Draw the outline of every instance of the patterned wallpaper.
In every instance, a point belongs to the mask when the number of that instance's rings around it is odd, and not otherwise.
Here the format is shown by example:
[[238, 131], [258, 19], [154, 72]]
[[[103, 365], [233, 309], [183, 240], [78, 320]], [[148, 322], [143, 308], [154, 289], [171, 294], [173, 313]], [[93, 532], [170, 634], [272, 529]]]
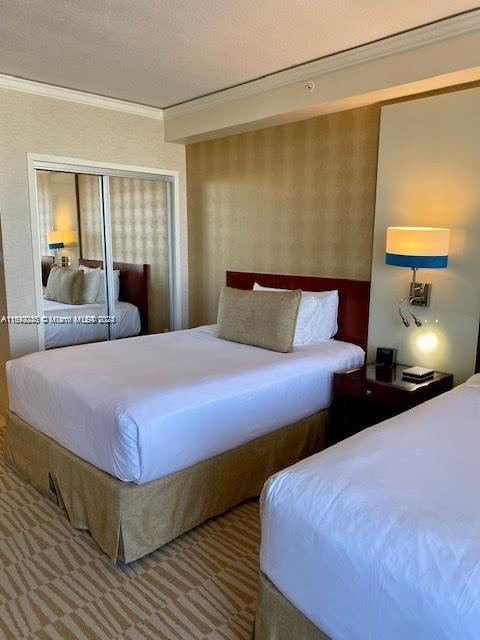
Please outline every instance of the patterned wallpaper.
[[48, 232], [54, 229], [53, 217], [53, 202], [50, 178], [50, 173], [45, 171], [36, 171], [37, 191], [37, 203], [39, 226], [40, 252], [40, 256], [46, 256], [51, 254], [48, 248]]
[[226, 269], [247, 270], [369, 279], [371, 268], [380, 105], [366, 107], [187, 146], [187, 194], [188, 202], [190, 321], [192, 326], [215, 321], [219, 291], [224, 282]]
[[110, 193], [113, 260], [141, 264], [145, 263], [150, 265], [149, 295], [149, 332], [160, 332], [170, 327], [169, 308], [169, 269], [167, 203], [167, 183], [162, 181], [131, 178], [110, 177]]
[[103, 260], [103, 254], [102, 245], [101, 188], [100, 177], [92, 175], [84, 175], [78, 174], [78, 203], [80, 215], [80, 225], [81, 249], [82, 257], [86, 259]]

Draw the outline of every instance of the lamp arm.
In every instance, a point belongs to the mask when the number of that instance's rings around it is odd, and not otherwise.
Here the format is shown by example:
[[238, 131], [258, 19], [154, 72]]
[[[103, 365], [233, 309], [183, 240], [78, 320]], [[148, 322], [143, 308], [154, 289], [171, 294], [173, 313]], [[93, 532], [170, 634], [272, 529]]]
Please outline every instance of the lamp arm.
[[403, 315], [402, 310], [402, 305], [411, 298], [407, 297], [402, 299], [401, 299], [398, 304], [398, 312], [402, 321], [404, 325], [407, 329], [410, 325], [410, 324], [409, 320]]
[[411, 308], [411, 305], [413, 301], [417, 299], [422, 299], [415, 296], [409, 299], [409, 308], [408, 310], [410, 314], [414, 320], [415, 324], [418, 328], [422, 327], [422, 323], [420, 319], [414, 314]]
[[413, 271], [412, 280], [413, 289], [415, 289], [417, 273], [417, 267], [412, 267], [412, 273]]

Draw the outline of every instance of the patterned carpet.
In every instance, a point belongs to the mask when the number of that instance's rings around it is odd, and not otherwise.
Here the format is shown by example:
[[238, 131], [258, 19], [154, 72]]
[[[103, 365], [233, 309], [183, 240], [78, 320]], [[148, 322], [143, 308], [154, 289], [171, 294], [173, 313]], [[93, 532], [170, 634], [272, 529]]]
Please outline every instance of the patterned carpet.
[[[5, 640], [34, 639], [48, 640], [179, 639], [204, 639], [215, 640], [246, 639], [251, 637], [257, 591], [259, 531], [258, 506], [257, 501], [250, 501], [202, 525], [154, 553], [130, 565], [115, 566], [98, 549], [88, 534], [72, 530], [64, 513], [15, 476], [5, 465], [1, 454], [0, 465], [0, 638]], [[3, 442], [3, 430], [0, 426], [0, 448]]]

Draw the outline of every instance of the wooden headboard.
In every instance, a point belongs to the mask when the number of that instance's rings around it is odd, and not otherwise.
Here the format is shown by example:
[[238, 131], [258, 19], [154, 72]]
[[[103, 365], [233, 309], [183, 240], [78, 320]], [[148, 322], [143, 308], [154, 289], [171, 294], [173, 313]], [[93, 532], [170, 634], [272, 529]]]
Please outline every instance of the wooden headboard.
[[477, 342], [476, 362], [475, 369], [475, 373], [480, 373], [480, 325], [479, 327], [479, 332]]
[[338, 330], [335, 339], [356, 344], [366, 351], [367, 347], [370, 291], [370, 282], [366, 281], [320, 277], [227, 271], [226, 278], [227, 286], [243, 289], [252, 289], [255, 282], [263, 286], [293, 290], [300, 289], [307, 291], [321, 291], [338, 290], [339, 295]]
[[[120, 270], [120, 291], [119, 300], [128, 302], [136, 306], [139, 310], [141, 325], [141, 333], [144, 334], [148, 333], [148, 294], [149, 264], [138, 264], [119, 262], [113, 262], [113, 270]], [[93, 268], [103, 267], [103, 262], [98, 260], [93, 260], [81, 258], [78, 264]]]
[[53, 256], [41, 256], [42, 281], [42, 287], [46, 287], [49, 274], [52, 266], [54, 262]]

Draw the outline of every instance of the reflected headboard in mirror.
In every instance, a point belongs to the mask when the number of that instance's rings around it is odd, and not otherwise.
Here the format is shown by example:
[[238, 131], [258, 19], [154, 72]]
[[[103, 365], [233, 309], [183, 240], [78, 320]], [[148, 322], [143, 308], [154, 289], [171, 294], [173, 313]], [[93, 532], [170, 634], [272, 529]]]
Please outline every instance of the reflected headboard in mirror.
[[476, 365], [475, 368], [475, 373], [480, 373], [480, 325], [479, 327], [479, 332], [477, 342]]
[[307, 276], [228, 271], [226, 275], [226, 286], [242, 289], [252, 289], [255, 282], [263, 286], [268, 287], [293, 290], [298, 289], [317, 292], [333, 290], [338, 290], [339, 296], [338, 329], [335, 339], [355, 344], [367, 351], [369, 309], [370, 291], [370, 282], [366, 281], [335, 278], [326, 278], [314, 276]]
[[49, 274], [52, 266], [54, 262], [53, 256], [41, 256], [42, 281], [42, 287], [46, 287]]
[[[141, 325], [141, 333], [144, 334], [148, 333], [148, 293], [149, 265], [119, 262], [113, 262], [113, 270], [120, 270], [120, 301], [128, 302], [136, 306], [139, 310]], [[81, 258], [78, 264], [93, 268], [103, 267], [103, 262], [98, 260], [93, 260]]]

